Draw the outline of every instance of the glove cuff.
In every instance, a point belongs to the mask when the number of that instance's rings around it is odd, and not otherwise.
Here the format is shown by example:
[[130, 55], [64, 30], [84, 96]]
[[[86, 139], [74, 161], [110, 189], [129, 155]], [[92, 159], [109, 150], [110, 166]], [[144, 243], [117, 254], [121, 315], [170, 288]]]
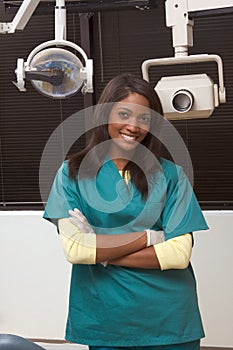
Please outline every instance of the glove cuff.
[[151, 230], [150, 229], [146, 229], [145, 231], [147, 235], [147, 247], [151, 246]]

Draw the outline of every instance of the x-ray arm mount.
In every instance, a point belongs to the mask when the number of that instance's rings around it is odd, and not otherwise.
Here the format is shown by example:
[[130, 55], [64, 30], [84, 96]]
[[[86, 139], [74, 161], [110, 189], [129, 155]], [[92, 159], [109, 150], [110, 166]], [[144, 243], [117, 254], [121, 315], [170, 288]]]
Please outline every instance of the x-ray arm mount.
[[188, 55], [188, 47], [193, 47], [193, 32], [194, 20], [189, 18], [194, 12], [209, 11], [211, 10], [216, 11], [219, 9], [233, 9], [233, 5], [232, 0], [170, 0], [166, 0], [165, 6], [166, 16], [166, 26], [172, 28], [172, 33], [173, 45], [175, 52], [176, 57]]

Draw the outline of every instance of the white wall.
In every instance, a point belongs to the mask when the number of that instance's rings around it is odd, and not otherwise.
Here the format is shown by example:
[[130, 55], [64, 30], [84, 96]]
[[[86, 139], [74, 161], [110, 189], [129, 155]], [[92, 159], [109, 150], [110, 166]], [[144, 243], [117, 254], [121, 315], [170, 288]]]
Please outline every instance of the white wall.
[[204, 213], [210, 230], [200, 232], [195, 234], [195, 244], [192, 256], [193, 265], [197, 279], [199, 295], [199, 300], [206, 334], [206, 338], [202, 341], [203, 345], [233, 347], [233, 211], [208, 211]]
[[70, 273], [70, 266], [66, 262], [60, 245], [59, 237], [54, 226], [45, 220], [41, 218], [43, 212], [0, 212], [0, 304], [0, 332], [16, 334], [29, 338], [59, 339], [63, 339], [68, 297], [68, 289]]
[[[43, 212], [10, 212], [0, 211], [0, 332], [16, 334], [27, 338], [54, 339], [64, 339], [64, 335], [68, 298], [68, 290], [70, 274], [70, 266], [65, 260], [55, 227], [41, 218]], [[200, 305], [207, 337], [203, 340], [202, 345], [211, 346], [233, 347], [233, 244], [233, 211], [208, 211], [203, 213], [210, 227], [210, 231], [203, 231], [195, 234], [195, 246], [193, 251], [192, 260], [198, 283]]]

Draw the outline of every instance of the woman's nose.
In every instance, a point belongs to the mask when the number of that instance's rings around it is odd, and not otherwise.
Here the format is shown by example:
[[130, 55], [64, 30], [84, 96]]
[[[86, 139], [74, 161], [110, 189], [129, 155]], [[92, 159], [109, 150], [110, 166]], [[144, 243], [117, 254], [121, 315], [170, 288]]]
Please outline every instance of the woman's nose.
[[136, 132], [140, 129], [139, 128], [138, 122], [136, 118], [134, 119], [132, 118], [129, 122], [126, 127], [128, 127], [126, 128], [132, 132]]

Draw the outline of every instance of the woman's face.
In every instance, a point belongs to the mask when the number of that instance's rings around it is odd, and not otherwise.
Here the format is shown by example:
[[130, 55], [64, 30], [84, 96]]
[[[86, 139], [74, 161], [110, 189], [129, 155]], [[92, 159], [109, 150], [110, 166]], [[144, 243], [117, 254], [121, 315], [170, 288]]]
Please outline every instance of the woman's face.
[[109, 116], [108, 130], [110, 138], [112, 139], [111, 152], [117, 152], [121, 151], [126, 152], [133, 151], [139, 143], [143, 141], [149, 131], [151, 119], [151, 111], [150, 107], [149, 102], [144, 96], [136, 93], [130, 93], [128, 97], [114, 104]]

